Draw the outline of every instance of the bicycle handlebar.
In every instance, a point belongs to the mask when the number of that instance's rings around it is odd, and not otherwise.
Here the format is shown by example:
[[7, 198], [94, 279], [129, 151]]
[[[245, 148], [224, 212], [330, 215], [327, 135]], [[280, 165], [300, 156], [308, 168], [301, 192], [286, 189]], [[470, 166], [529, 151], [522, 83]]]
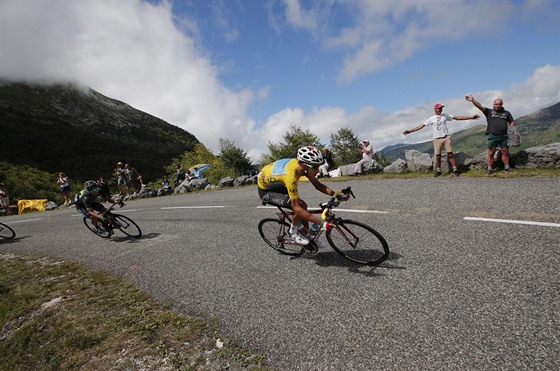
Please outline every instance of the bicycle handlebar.
[[331, 209], [339, 206], [340, 202], [338, 196], [342, 194], [347, 195], [349, 195], [355, 198], [355, 196], [351, 188], [351, 186], [347, 186], [347, 187], [338, 191], [336, 191], [329, 201], [325, 203], [321, 203], [320, 206], [323, 211], [322, 211], [321, 215], [322, 219], [324, 219], [328, 220], [330, 211]]

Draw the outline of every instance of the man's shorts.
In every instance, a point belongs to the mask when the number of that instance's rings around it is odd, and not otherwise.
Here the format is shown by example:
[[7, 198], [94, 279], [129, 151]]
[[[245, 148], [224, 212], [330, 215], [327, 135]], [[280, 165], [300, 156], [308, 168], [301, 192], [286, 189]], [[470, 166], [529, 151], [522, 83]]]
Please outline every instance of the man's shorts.
[[[100, 203], [99, 202], [95, 202], [93, 203], [92, 204], [92, 209], [100, 213], [104, 211], [105, 211], [105, 207]], [[84, 215], [86, 217], [90, 218], [90, 216], [87, 208], [83, 207], [76, 206], [78, 211]]]
[[60, 190], [62, 194], [66, 194], [64, 193], [70, 192], [70, 186], [62, 186], [64, 187], [60, 187]]
[[126, 178], [123, 176], [118, 176], [118, 185], [126, 185], [127, 181], [126, 183]]
[[452, 147], [451, 138], [448, 134], [447, 136], [440, 138], [433, 139], [434, 155], [440, 155], [442, 147], [445, 147], [446, 152], [448, 153], [452, 153], [453, 151]]
[[487, 144], [488, 148], [493, 148], [500, 147], [505, 148], [509, 147], [508, 142], [508, 136], [509, 135], [505, 134], [498, 135], [490, 133], [487, 137]]
[[268, 204], [281, 207], [283, 208], [292, 209], [291, 202], [289, 198], [287, 188], [281, 188], [273, 190], [264, 190], [257, 187], [258, 189], [259, 196], [264, 204]]

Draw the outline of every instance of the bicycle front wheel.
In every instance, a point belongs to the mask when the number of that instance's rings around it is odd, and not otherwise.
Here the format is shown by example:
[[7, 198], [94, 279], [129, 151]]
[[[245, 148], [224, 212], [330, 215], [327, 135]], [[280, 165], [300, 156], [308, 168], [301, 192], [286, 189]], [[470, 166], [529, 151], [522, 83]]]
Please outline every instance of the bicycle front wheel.
[[15, 236], [15, 231], [8, 226], [8, 225], [1, 223], [0, 224], [0, 238], [7, 239], [13, 239]]
[[118, 214], [111, 214], [114, 218], [112, 223], [114, 228], [119, 230], [128, 236], [135, 238], [139, 238], [142, 234], [140, 227], [131, 219], [126, 216]]
[[296, 243], [289, 237], [288, 232], [291, 225], [285, 221], [274, 218], [265, 218], [259, 222], [258, 229], [259, 232], [264, 241], [275, 250], [283, 254], [297, 256], [303, 254], [304, 250], [302, 246]]
[[380, 264], [388, 258], [389, 254], [389, 247], [383, 236], [374, 229], [360, 222], [349, 220], [339, 220], [336, 227], [326, 233], [326, 237], [329, 243], [335, 251], [347, 259], [357, 263], [371, 266]]

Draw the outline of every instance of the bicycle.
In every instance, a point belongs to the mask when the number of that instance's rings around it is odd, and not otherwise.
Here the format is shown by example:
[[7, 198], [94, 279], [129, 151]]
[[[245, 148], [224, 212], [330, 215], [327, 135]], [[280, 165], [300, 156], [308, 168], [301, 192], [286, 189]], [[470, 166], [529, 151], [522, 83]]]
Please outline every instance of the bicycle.
[[[339, 206], [338, 194], [350, 195], [355, 198], [350, 186], [344, 189], [335, 193], [328, 202], [320, 204], [320, 210], [310, 210], [309, 212], [315, 214], [322, 213], [322, 219], [335, 224], [334, 228], [325, 232], [326, 238], [332, 248], [339, 254], [345, 258], [356, 263], [371, 266], [375, 266], [385, 261], [389, 255], [389, 247], [383, 236], [373, 228], [361, 222], [336, 217], [332, 210]], [[312, 241], [306, 246], [301, 245], [291, 239], [288, 233], [292, 220], [294, 212], [276, 205], [279, 210], [276, 218], [263, 218], [258, 225], [258, 229], [261, 236], [267, 244], [280, 253], [293, 256], [300, 256], [307, 250], [312, 253], [317, 253], [317, 245]], [[314, 238], [315, 241], [324, 231], [320, 230]]]
[[87, 220], [91, 218], [84, 216], [83, 221], [87, 228], [95, 234], [103, 238], [109, 238], [114, 234], [114, 230], [117, 229], [129, 237], [138, 238], [142, 236], [142, 232], [140, 228], [133, 220], [126, 216], [119, 214], [112, 213], [112, 211], [118, 203], [121, 207], [125, 206], [124, 202], [121, 202], [113, 204], [103, 212], [100, 214], [103, 218], [102, 224], [103, 226], [102, 230], [97, 230], [95, 226]]
[[7, 239], [11, 239], [15, 238], [15, 232], [12, 228], [5, 224], [0, 222], [0, 238]]

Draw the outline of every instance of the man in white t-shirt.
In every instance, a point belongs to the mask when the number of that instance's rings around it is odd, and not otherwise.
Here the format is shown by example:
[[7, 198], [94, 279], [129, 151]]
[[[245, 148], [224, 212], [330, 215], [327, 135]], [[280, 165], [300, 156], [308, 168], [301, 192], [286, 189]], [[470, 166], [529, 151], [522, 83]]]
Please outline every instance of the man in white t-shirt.
[[459, 176], [455, 156], [453, 152], [451, 140], [446, 122], [450, 122], [453, 120], [474, 120], [479, 118], [479, 115], [467, 116], [458, 116], [450, 115], [441, 112], [444, 106], [439, 103], [434, 105], [434, 109], [435, 115], [431, 116], [423, 123], [410, 130], [405, 130], [402, 134], [407, 135], [413, 132], [420, 130], [426, 126], [432, 126], [434, 153], [436, 161], [436, 168], [435, 177], [442, 175], [441, 164], [441, 152], [442, 148], [444, 146], [453, 169], [453, 173], [455, 176]]

